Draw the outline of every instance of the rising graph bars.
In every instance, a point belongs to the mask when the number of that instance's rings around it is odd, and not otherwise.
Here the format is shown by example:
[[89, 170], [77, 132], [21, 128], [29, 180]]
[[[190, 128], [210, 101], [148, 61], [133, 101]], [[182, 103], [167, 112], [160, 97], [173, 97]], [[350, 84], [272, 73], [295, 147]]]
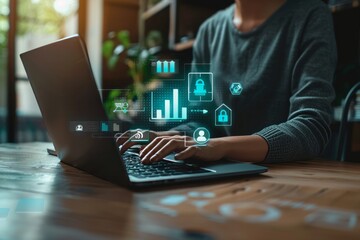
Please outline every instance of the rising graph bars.
[[176, 72], [175, 65], [175, 61], [171, 60], [172, 61], [157, 61], [156, 64], [156, 73], [174, 73]]
[[[164, 102], [164, 114], [162, 109], [156, 109], [156, 111], [154, 111], [154, 100], [153, 91], [151, 94], [151, 120], [158, 121], [179, 121], [186, 120], [187, 118], [187, 108], [182, 106], [181, 111], [181, 117], [179, 114], [180, 107], [179, 106], [179, 90], [177, 89], [173, 89], [172, 110], [172, 115], [171, 112], [171, 100], [169, 99], [165, 99]], [[155, 117], [154, 115], [155, 112]]]

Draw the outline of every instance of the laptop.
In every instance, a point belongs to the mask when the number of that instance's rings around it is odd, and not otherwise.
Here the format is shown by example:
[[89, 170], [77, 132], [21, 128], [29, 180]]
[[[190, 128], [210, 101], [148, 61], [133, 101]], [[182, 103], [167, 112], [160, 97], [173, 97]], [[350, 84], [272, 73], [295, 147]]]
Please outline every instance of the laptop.
[[221, 161], [209, 163], [199, 161], [195, 163], [182, 162], [176, 161], [170, 156], [156, 163], [145, 165], [141, 163], [138, 154], [129, 152], [120, 154], [114, 138], [106, 138], [94, 137], [93, 132], [86, 132], [76, 133], [70, 129], [69, 123], [74, 121], [81, 122], [90, 121], [99, 123], [108, 121], [107, 115], [103, 107], [102, 101], [92, 71], [85, 44], [79, 35], [75, 35], [24, 53], [20, 55], [22, 61], [42, 114], [45, 124], [61, 162], [113, 183], [132, 188], [138, 188], [172, 183], [200, 181], [263, 173], [267, 171], [266, 167], [230, 161]]

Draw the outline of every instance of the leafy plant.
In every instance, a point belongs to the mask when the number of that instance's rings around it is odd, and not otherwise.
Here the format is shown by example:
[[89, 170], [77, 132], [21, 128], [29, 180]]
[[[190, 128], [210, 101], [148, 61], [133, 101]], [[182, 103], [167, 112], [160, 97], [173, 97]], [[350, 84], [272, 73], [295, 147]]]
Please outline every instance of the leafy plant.
[[[122, 31], [109, 33], [109, 38], [103, 43], [102, 50], [103, 55], [107, 61], [107, 67], [111, 70], [115, 69], [118, 65], [120, 58], [125, 54], [125, 59], [124, 63], [128, 66], [128, 73], [134, 82], [129, 87], [130, 90], [126, 96], [127, 100], [131, 102], [142, 101], [145, 92], [155, 88], [158, 83], [154, 78], [154, 75], [151, 70], [151, 61], [155, 54], [156, 54], [161, 50], [162, 40], [161, 33], [157, 31], [151, 31], [147, 36], [144, 44], [136, 43], [131, 43], [129, 31], [123, 30]], [[114, 117], [113, 108], [114, 100], [122, 94], [117, 90], [111, 90], [105, 102], [105, 107], [110, 116]]]

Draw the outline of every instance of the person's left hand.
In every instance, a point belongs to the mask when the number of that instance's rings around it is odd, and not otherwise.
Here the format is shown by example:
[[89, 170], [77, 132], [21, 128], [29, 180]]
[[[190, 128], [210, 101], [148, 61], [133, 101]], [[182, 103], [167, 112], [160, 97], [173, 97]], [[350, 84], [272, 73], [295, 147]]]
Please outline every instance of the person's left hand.
[[221, 139], [210, 139], [206, 145], [198, 145], [191, 137], [181, 136], [160, 136], [162, 137], [157, 137], [152, 141], [140, 152], [140, 156], [142, 163], [147, 164], [154, 162], [159, 161], [171, 153], [176, 152], [175, 159], [180, 160], [185, 160], [189, 158], [195, 158], [198, 160], [209, 161], [213, 161], [222, 159], [225, 155], [225, 148], [221, 147], [222, 143]]

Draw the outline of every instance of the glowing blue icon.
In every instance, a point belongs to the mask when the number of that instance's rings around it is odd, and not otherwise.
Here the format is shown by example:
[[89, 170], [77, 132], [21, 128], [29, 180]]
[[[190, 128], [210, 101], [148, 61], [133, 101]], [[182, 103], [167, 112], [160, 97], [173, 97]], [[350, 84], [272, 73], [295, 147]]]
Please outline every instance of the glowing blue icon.
[[206, 109], [192, 109], [191, 112], [194, 113], [198, 113], [207, 114], [209, 111]]
[[222, 105], [218, 107], [215, 111], [215, 126], [232, 126], [232, 111], [227, 105], [223, 104]]
[[170, 71], [171, 73], [175, 73], [175, 62], [174, 61], [170, 61]]
[[230, 87], [230, 91], [232, 95], [240, 95], [243, 89], [242, 85], [240, 85], [242, 84], [238, 82], [236, 83], [232, 83]]
[[193, 134], [193, 139], [197, 144], [202, 145], [206, 144], [210, 139], [210, 133], [206, 128], [202, 127], [200, 127], [195, 130]]
[[205, 84], [203, 80], [202, 79], [198, 79], [195, 84], [195, 87], [194, 92], [195, 96], [205, 96], [207, 92], [205, 88]]
[[213, 74], [210, 72], [192, 72], [188, 74], [188, 100], [191, 102], [209, 102], [213, 101]]
[[0, 221], [2, 219], [6, 219], [7, 218], [10, 211], [10, 209], [6, 208], [0, 208]]
[[101, 131], [104, 132], [108, 132], [109, 131], [109, 127], [107, 123], [103, 122], [101, 124]]
[[161, 61], [157, 61], [156, 66], [156, 71], [157, 73], [161, 73], [162, 71], [162, 62]]
[[127, 113], [129, 105], [128, 102], [124, 101], [120, 101], [122, 102], [115, 102], [115, 110], [112, 111], [114, 112], [118, 112], [123, 111], [121, 112]]
[[[172, 104], [172, 108], [171, 105], [171, 100], [169, 99], [165, 99], [164, 102], [164, 115], [162, 109], [158, 109], [154, 110], [154, 100], [153, 91], [151, 94], [151, 120], [156, 121], [165, 121], [163, 120], [170, 121], [182, 121], [187, 119], [187, 107], [181, 107], [181, 115], [180, 117], [179, 110], [180, 110], [179, 103], [179, 89], [173, 89]], [[173, 113], [171, 117], [171, 112]]]
[[131, 130], [130, 133], [130, 141], [133, 142], [149, 142], [150, 137], [149, 130], [142, 130], [138, 129], [136, 130]]
[[158, 60], [156, 63], [156, 73], [174, 73], [176, 72], [175, 61], [171, 60], [170, 62], [165, 60], [166, 61], [162, 61]]
[[120, 125], [116, 123], [113, 123], [113, 131], [115, 132], [119, 132], [120, 130]]
[[164, 61], [163, 64], [163, 71], [164, 73], [168, 73], [169, 72], [168, 67], [169, 69], [168, 62], [169, 61]]
[[222, 109], [219, 114], [218, 117], [218, 122], [223, 123], [227, 123], [229, 121], [229, 117], [227, 112], [225, 111], [227, 110]]

